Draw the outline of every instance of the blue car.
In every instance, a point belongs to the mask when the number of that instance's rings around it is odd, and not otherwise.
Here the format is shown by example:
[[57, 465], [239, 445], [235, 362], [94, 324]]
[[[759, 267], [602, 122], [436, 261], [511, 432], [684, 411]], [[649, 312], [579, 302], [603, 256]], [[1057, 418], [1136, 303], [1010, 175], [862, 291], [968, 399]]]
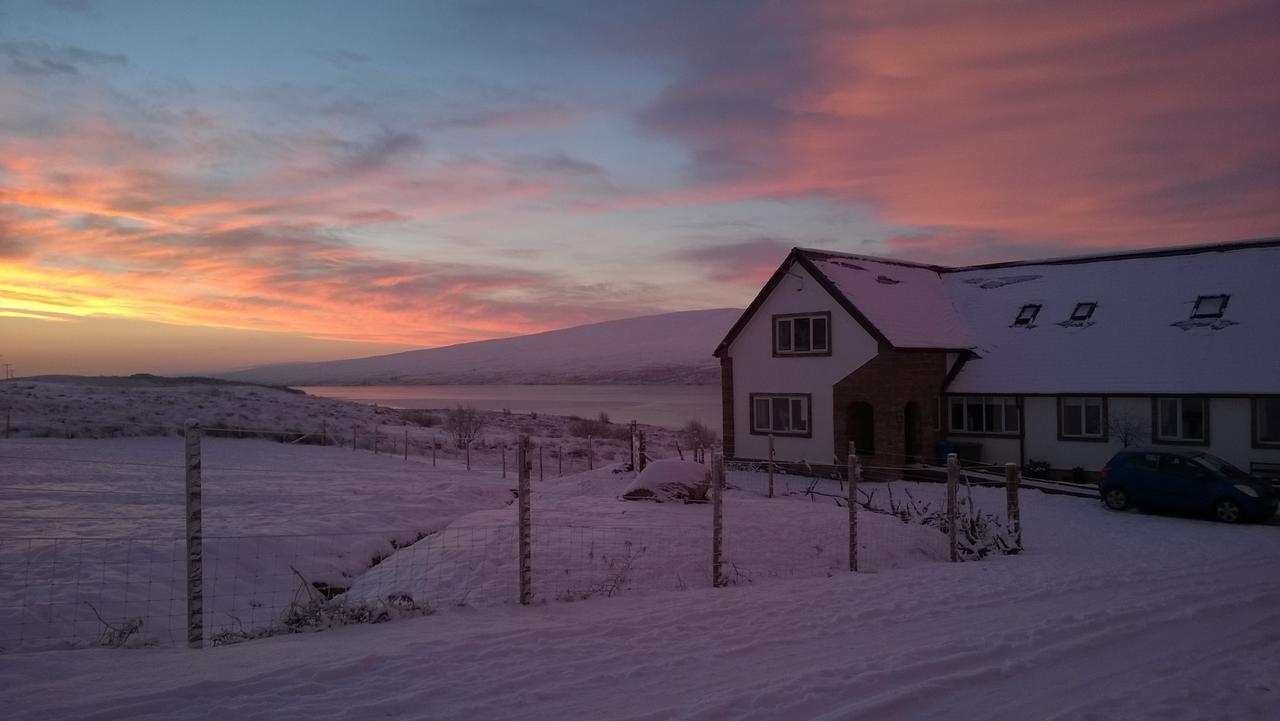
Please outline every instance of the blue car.
[[1216, 456], [1198, 450], [1140, 449], [1124, 449], [1113, 457], [1101, 471], [1100, 496], [1108, 508], [1119, 511], [1134, 506], [1152, 510], [1210, 514], [1220, 522], [1234, 523], [1246, 520], [1268, 520], [1276, 514], [1278, 501], [1277, 492], [1269, 483], [1248, 474]]

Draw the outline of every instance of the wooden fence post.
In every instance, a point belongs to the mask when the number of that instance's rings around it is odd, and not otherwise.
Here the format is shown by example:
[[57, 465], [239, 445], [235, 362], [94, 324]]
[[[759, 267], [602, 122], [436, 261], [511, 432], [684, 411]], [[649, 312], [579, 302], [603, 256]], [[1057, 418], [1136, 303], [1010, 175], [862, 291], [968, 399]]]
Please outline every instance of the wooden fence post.
[[186, 420], [185, 432], [186, 467], [185, 482], [186, 530], [187, 614], [188, 647], [193, 648], [203, 648], [203, 585], [202, 568], [203, 554], [202, 531], [201, 452], [200, 424], [196, 419]]
[[431, 441], [432, 453], [432, 464], [433, 468], [437, 466], [437, 459], [438, 441], [434, 437]]
[[950, 453], [947, 457], [946, 508], [946, 514], [948, 521], [948, 533], [951, 563], [959, 561], [959, 557], [957, 541], [957, 498], [960, 470], [957, 453]]
[[358, 445], [357, 438], [357, 426], [353, 424], [352, 429], [352, 435], [353, 453], [357, 450]]
[[466, 470], [471, 471], [471, 453], [470, 448], [471, 442], [467, 441], [465, 445], [465, 450]]
[[593, 438], [589, 435], [587, 439], [587, 470], [593, 470]]
[[404, 460], [407, 461], [409, 453], [409, 436], [407, 428], [404, 431]]
[[529, 436], [522, 434], [519, 438], [518, 453], [518, 468], [519, 574], [520, 602], [523, 606], [530, 604], [532, 600], [531, 573], [531, 496], [530, 477], [531, 465]]
[[774, 471], [775, 449], [774, 443], [775, 441], [773, 434], [769, 434], [768, 439], [768, 498], [774, 498]]
[[646, 438], [644, 432], [638, 432], [638, 453], [639, 470], [642, 471], [647, 467], [646, 453], [647, 449]]
[[1016, 463], [1007, 463], [1005, 467], [1006, 473], [1007, 513], [1007, 520], [1011, 544], [1010, 553], [1015, 554], [1023, 550], [1021, 533], [1019, 499], [1020, 471]]
[[558, 476], [563, 477], [563, 448], [562, 444], [558, 444], [557, 451]]
[[504, 480], [507, 476], [506, 463], [506, 457], [505, 453], [506, 449], [505, 444], [501, 446], [501, 476]]
[[538, 448], [539, 482], [544, 481], [545, 477], [544, 476], [543, 448], [540, 442]]
[[848, 506], [849, 540], [849, 572], [859, 572], [858, 545], [858, 518], [857, 487], [861, 477], [860, 461], [856, 454], [856, 447], [854, 442], [850, 442], [848, 458], [848, 493], [847, 502]]
[[724, 585], [722, 571], [723, 524], [722, 517], [723, 510], [722, 501], [724, 478], [724, 460], [722, 455], [716, 454], [713, 459], [711, 474], [711, 484], [713, 513], [712, 565], [713, 587], [720, 587]]
[[630, 424], [629, 429], [630, 429], [629, 444], [630, 466], [631, 470], [636, 471], [641, 470], [637, 463], [637, 430], [636, 421], [632, 420]]

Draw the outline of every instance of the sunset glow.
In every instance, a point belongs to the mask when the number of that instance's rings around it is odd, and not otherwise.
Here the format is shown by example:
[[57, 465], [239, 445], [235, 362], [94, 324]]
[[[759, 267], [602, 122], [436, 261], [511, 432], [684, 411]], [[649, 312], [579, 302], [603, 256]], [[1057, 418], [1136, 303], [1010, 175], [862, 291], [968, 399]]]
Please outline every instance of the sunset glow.
[[[1256, 237], [1280, 233], [1279, 5], [1259, 2], [1029, 3], [993, 1], [970, 3], [524, 3], [284, 4], [0, 2], [0, 353], [25, 372], [102, 370], [89, 362], [53, 364], [49, 348], [103, 341], [93, 325], [121, 321], [269, 334], [216, 361], [232, 365], [295, 358], [348, 356], [485, 339], [668, 310], [745, 305], [788, 248], [796, 244], [954, 264]], [[138, 340], [137, 369], [211, 369], [209, 358]]]

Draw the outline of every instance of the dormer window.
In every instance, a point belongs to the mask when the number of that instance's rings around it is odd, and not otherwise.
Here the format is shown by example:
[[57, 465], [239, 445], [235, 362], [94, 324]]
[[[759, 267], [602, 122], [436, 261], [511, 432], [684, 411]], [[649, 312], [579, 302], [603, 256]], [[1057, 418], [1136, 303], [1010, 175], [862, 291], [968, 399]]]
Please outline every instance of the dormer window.
[[819, 313], [773, 315], [774, 332], [773, 336], [774, 356], [831, 355], [830, 321], [831, 317], [830, 311]]
[[1094, 302], [1082, 302], [1077, 303], [1070, 317], [1071, 321], [1081, 322], [1089, 320], [1095, 311], [1097, 304]]
[[1191, 319], [1221, 318], [1229, 300], [1229, 295], [1212, 295], [1208, 296], [1199, 296], [1196, 301], [1191, 315]]
[[1014, 322], [1012, 327], [1031, 327], [1041, 308], [1038, 304], [1023, 305]]

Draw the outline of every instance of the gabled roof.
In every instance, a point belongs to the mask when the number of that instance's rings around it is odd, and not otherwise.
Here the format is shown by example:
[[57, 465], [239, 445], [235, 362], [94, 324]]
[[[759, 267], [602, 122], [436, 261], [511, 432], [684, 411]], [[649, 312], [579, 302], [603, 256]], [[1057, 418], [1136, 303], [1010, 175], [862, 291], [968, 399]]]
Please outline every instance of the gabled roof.
[[794, 263], [803, 268], [882, 345], [897, 349], [937, 349], [960, 350], [972, 347], [975, 342], [946, 296], [938, 271], [935, 267], [897, 261], [795, 247], [772, 276], [716, 349], [715, 354], [721, 357]]
[[[715, 352], [721, 356], [793, 263], [801, 265], [885, 347], [900, 349], [971, 350], [971, 360], [957, 369], [946, 390], [953, 393], [1030, 394], [1205, 394], [1228, 395], [1280, 394], [1280, 237], [1257, 240], [952, 268], [801, 248], [794, 248]], [[1230, 295], [1223, 318], [1191, 319], [1191, 309], [1198, 296]], [[1039, 313], [1030, 327], [1013, 324], [1021, 307], [1038, 304]], [[1082, 323], [1069, 320], [1078, 302], [1096, 303], [1094, 315]]]

